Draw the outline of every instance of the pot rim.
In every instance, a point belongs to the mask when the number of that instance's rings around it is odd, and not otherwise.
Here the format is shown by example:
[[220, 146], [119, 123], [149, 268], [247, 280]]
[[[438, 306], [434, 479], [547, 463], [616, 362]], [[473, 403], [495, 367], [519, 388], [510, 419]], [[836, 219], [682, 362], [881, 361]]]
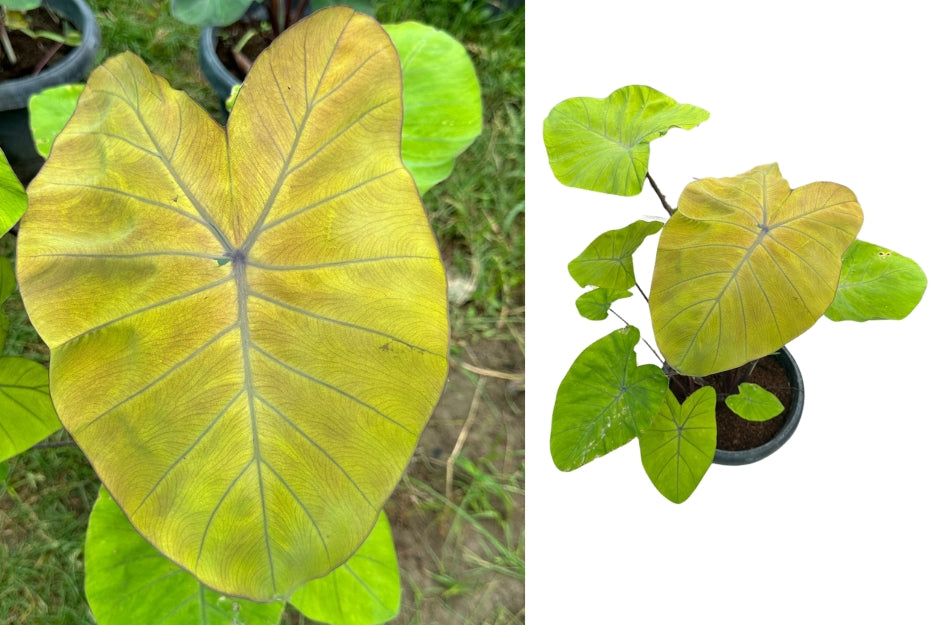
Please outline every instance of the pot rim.
[[771, 440], [755, 448], [734, 451], [717, 449], [714, 456], [713, 463], [717, 464], [735, 466], [749, 464], [764, 459], [779, 449], [783, 444], [789, 440], [797, 427], [803, 411], [804, 401], [804, 388], [802, 375], [795, 360], [787, 348], [783, 346], [773, 356], [785, 370], [791, 385], [792, 397], [791, 405], [782, 427]]
[[43, 0], [42, 4], [62, 15], [72, 22], [81, 33], [82, 37], [80, 44], [68, 53], [62, 61], [36, 75], [0, 81], [0, 111], [23, 109], [27, 107], [30, 96], [46, 88], [75, 81], [76, 76], [87, 76], [101, 43], [100, 29], [90, 8], [84, 0]]

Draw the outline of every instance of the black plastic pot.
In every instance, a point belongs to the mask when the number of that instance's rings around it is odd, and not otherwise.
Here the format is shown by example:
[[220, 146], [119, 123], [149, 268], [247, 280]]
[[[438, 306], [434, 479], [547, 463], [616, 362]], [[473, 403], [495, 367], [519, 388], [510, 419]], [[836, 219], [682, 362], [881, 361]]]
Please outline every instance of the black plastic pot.
[[81, 33], [82, 38], [79, 46], [70, 51], [64, 60], [42, 71], [37, 75], [0, 82], [0, 145], [17, 176], [25, 187], [43, 165], [43, 159], [36, 151], [29, 125], [27, 106], [30, 96], [52, 86], [82, 81], [88, 74], [101, 43], [100, 29], [91, 10], [83, 0], [43, 0], [43, 4], [68, 19]]
[[[207, 80], [219, 98], [222, 113], [226, 119], [228, 115], [226, 103], [234, 86], [241, 83], [241, 79], [230, 72], [217, 55], [216, 49], [219, 33], [219, 28], [205, 28], [201, 31], [198, 43], [198, 56], [201, 68]], [[248, 8], [240, 20], [266, 20], [268, 15], [266, 6], [254, 1]]]
[[206, 28], [201, 31], [198, 44], [198, 56], [201, 68], [209, 83], [218, 96], [223, 114], [227, 119], [227, 111], [225, 103], [233, 87], [242, 82], [228, 70], [221, 61], [216, 52], [216, 46], [218, 35], [218, 28]]
[[763, 459], [778, 450], [793, 434], [800, 420], [804, 403], [804, 396], [803, 379], [797, 364], [788, 350], [783, 347], [778, 353], [774, 354], [776, 360], [786, 371], [792, 390], [791, 405], [781, 428], [773, 438], [762, 445], [748, 450], [732, 451], [717, 449], [714, 458], [713, 463], [727, 465], [738, 465], [749, 464]]

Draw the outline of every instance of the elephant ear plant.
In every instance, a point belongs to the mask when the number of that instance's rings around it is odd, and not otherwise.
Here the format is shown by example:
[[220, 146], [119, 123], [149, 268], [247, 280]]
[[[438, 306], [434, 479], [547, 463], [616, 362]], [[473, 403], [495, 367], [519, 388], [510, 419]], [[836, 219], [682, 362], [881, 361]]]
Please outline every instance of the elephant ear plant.
[[393, 543], [382, 505], [400, 479], [448, 375], [448, 323], [444, 268], [414, 180], [401, 160], [402, 93], [401, 60], [387, 33], [371, 18], [339, 6], [316, 13], [286, 31], [257, 59], [223, 128], [129, 52], [113, 57], [94, 71], [29, 192], [29, 206], [18, 233], [17, 270], [22, 296], [31, 320], [51, 351], [49, 386], [58, 417], [87, 456], [104, 484], [90, 521], [86, 557], [88, 599], [98, 623], [278, 622], [286, 598], [311, 618], [331, 623], [381, 623], [395, 616], [400, 593]]
[[[717, 411], [732, 411], [729, 419], [756, 422], [780, 421], [795, 389], [764, 388], [754, 380], [760, 361], [767, 361], [824, 315], [833, 320], [903, 319], [918, 304], [926, 285], [925, 275], [915, 262], [887, 249], [856, 239], [863, 219], [857, 198], [846, 186], [822, 181], [791, 189], [776, 164], [762, 165], [736, 176], [695, 180], [686, 186], [675, 209], [668, 204], [648, 172], [650, 142], [674, 128], [690, 129], [709, 118], [707, 110], [678, 102], [647, 86], [628, 86], [603, 99], [572, 98], [555, 106], [544, 123], [544, 138], [552, 170], [559, 181], [570, 186], [624, 196], [639, 195], [647, 178], [668, 216], [665, 222], [640, 220], [598, 236], [568, 267], [580, 287], [593, 287], [577, 300], [577, 308], [586, 319], [605, 320], [614, 301], [630, 296], [634, 286], [648, 302], [655, 340], [662, 355], [662, 367], [636, 364], [640, 331], [629, 323], [584, 349], [560, 384], [554, 408], [550, 443], [553, 460], [560, 470], [570, 471], [638, 437], [644, 469], [660, 493], [676, 504], [688, 499], [717, 455]], [[661, 231], [648, 297], [637, 283], [632, 257], [644, 239]]]

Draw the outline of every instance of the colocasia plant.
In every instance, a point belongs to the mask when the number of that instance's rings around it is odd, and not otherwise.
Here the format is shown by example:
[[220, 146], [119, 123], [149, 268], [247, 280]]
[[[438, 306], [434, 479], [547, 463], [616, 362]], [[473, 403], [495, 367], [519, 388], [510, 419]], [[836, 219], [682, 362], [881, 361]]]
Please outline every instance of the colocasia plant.
[[[760, 165], [736, 176], [698, 179], [687, 185], [673, 209], [648, 173], [649, 143], [674, 128], [691, 129], [709, 118], [708, 111], [672, 99], [647, 86], [627, 86], [602, 99], [575, 97], [555, 106], [544, 123], [544, 139], [554, 176], [565, 185], [623, 196], [639, 195], [647, 180], [662, 204], [666, 220], [640, 220], [597, 237], [568, 267], [580, 287], [592, 287], [575, 302], [582, 317], [605, 320], [615, 301], [631, 296], [633, 287], [647, 300], [662, 366], [636, 364], [640, 330], [629, 324], [590, 345], [578, 356], [559, 386], [553, 413], [550, 446], [556, 467], [569, 472], [638, 437], [644, 470], [660, 493], [676, 504], [688, 499], [713, 461], [724, 451], [764, 446], [771, 451], [779, 445], [778, 430], [790, 432], [803, 400], [794, 365], [784, 346], [824, 316], [834, 320], [904, 319], [919, 303], [927, 281], [917, 263], [888, 249], [857, 239], [863, 216], [857, 198], [845, 185], [818, 181], [791, 190], [776, 164]], [[632, 257], [646, 238], [661, 232], [648, 297], [636, 280]]]
[[[401, 61], [387, 33], [372, 18], [342, 7], [317, 12], [285, 32], [260, 57], [247, 78], [224, 128], [130, 52], [113, 57], [92, 73], [83, 91], [72, 86], [37, 104], [34, 130], [47, 162], [30, 186], [17, 243], [17, 278], [30, 319], [51, 351], [49, 376], [0, 359], [0, 388], [14, 375], [22, 415], [0, 415], [0, 461], [21, 451], [63, 424], [94, 466], [104, 485], [90, 518], [85, 554], [87, 599], [98, 623], [277, 623], [287, 599], [310, 618], [338, 625], [382, 623], [395, 615], [400, 597], [399, 574], [384, 503], [399, 480], [442, 389], [448, 371], [448, 327], [445, 273], [414, 179], [401, 158], [401, 128], [405, 118]], [[1, 195], [3, 225], [11, 225], [25, 207], [21, 189], [7, 217], [8, 195]], [[64, 128], [53, 120], [56, 102], [74, 102], [78, 104]], [[0, 263], [0, 296], [12, 289], [12, 278]], [[446, 161], [446, 150], [437, 146], [428, 160]]]

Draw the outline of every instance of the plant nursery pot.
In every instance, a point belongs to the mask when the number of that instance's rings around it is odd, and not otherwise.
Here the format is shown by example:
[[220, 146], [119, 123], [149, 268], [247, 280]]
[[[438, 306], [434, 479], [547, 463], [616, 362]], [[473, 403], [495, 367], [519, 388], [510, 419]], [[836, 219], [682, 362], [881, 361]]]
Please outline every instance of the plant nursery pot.
[[771, 440], [755, 448], [731, 451], [717, 448], [714, 458], [714, 463], [726, 465], [738, 465], [749, 464], [763, 459], [775, 452], [792, 436], [800, 420], [803, 409], [804, 399], [803, 379], [797, 364], [787, 349], [783, 347], [780, 351], [773, 356], [786, 372], [791, 388], [791, 404], [787, 412], [775, 418], [784, 419], [781, 427]]
[[218, 96], [223, 114], [227, 119], [227, 111], [225, 103], [233, 87], [242, 81], [234, 76], [222, 62], [216, 52], [216, 46], [218, 38], [218, 28], [206, 28], [201, 31], [198, 44], [198, 56], [201, 68], [209, 83]]
[[43, 70], [37, 75], [13, 79], [0, 82], [0, 145], [17, 176], [25, 187], [45, 162], [36, 150], [29, 125], [27, 106], [30, 96], [52, 86], [82, 81], [90, 70], [101, 43], [100, 29], [90, 8], [83, 0], [43, 0], [43, 5], [68, 19], [81, 32], [81, 43], [69, 52], [63, 60]]
[[[221, 29], [216, 27], [202, 29], [198, 43], [198, 57], [202, 71], [211, 86], [219, 98], [222, 114], [227, 118], [228, 112], [225, 104], [234, 86], [242, 82], [242, 78], [232, 73], [216, 52]], [[249, 23], [258, 23], [267, 19], [267, 12], [266, 7], [256, 2], [250, 5], [245, 13], [239, 21]]]
[[[734, 415], [723, 405], [718, 405], [717, 427], [718, 431], [718, 442], [713, 463], [725, 465], [738, 465], [749, 464], [763, 459], [775, 452], [792, 436], [800, 420], [803, 409], [804, 399], [803, 379], [797, 364], [787, 349], [783, 347], [776, 353], [764, 358], [774, 360], [784, 373], [790, 393], [788, 402], [783, 399], [782, 403], [788, 406], [787, 410], [775, 418], [763, 423], [751, 424]], [[755, 429], [770, 428], [775, 430], [767, 441], [749, 448], [721, 449], [721, 439], [726, 439], [726, 428], [732, 427], [734, 423]], [[724, 447], [730, 447], [724, 442]]]

